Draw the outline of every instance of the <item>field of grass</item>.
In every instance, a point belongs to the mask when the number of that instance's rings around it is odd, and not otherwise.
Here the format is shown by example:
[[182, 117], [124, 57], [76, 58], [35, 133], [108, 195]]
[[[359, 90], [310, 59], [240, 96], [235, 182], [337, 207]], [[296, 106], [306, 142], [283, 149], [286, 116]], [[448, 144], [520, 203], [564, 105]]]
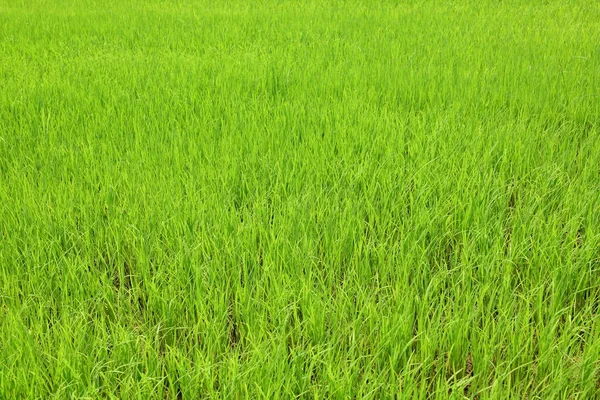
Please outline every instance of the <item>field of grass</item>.
[[251, 398], [590, 399], [600, 397], [600, 5], [595, 1], [320, 1], [0, 0], [0, 398], [103, 398], [142, 399]]

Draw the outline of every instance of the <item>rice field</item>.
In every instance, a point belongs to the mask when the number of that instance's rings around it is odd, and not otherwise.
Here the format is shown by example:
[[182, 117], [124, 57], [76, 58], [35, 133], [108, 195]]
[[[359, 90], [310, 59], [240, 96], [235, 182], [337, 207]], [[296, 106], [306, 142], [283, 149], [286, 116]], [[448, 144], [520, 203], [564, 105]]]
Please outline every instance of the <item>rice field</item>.
[[533, 1], [177, 0], [0, 0], [0, 399], [245, 399], [600, 399], [600, 5], [594, 1]]

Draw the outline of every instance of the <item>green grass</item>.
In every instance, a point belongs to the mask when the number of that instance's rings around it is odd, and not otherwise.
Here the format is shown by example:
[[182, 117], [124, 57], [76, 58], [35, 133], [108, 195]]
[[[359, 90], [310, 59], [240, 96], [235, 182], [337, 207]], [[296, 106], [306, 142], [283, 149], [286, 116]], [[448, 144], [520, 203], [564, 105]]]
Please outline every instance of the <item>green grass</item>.
[[253, 398], [590, 399], [600, 396], [600, 8], [596, 1], [277, 1], [122, 1], [0, 0], [0, 398]]

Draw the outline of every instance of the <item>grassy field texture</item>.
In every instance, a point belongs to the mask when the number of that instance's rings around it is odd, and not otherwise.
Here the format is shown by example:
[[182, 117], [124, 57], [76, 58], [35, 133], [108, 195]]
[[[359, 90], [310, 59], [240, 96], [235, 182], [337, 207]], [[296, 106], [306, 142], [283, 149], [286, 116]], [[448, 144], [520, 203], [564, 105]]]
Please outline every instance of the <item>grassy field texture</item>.
[[589, 399], [600, 396], [600, 5], [594, 1], [457, 1], [453, 2], [349, 1], [0, 1], [0, 399], [39, 398], [264, 398]]

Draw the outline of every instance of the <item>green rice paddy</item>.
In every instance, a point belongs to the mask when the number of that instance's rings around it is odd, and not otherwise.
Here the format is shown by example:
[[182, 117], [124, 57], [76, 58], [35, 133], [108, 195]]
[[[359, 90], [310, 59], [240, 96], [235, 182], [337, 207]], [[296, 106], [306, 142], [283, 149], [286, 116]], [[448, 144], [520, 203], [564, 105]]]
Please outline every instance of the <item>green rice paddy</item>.
[[318, 1], [0, 0], [0, 399], [196, 399], [200, 398], [329, 399], [600, 399], [600, 5], [594, 1]]

